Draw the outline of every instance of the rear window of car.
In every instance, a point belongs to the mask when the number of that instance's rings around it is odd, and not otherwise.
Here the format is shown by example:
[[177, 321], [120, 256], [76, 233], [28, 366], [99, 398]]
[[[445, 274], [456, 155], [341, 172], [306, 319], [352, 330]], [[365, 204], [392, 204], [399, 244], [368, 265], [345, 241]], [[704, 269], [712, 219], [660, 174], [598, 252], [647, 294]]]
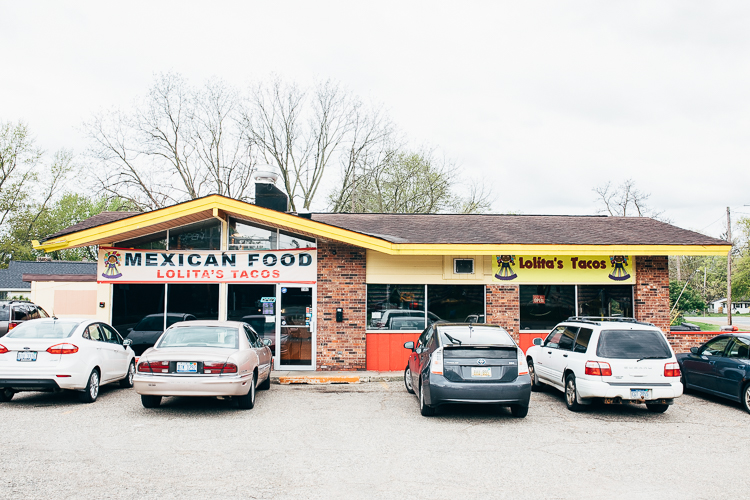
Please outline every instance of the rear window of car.
[[238, 328], [228, 327], [198, 326], [178, 326], [167, 331], [163, 336], [156, 348], [188, 347], [210, 347], [238, 349]]
[[672, 355], [669, 347], [661, 333], [653, 330], [603, 330], [600, 334], [596, 352], [597, 356], [604, 358], [623, 359], [662, 358], [670, 358]]
[[15, 328], [5, 336], [11, 338], [38, 339], [60, 339], [70, 337], [80, 322], [70, 321], [61, 321], [33, 321], [25, 322]]
[[462, 345], [515, 345], [509, 334], [504, 330], [500, 328], [472, 327], [465, 326], [442, 327], [438, 329], [441, 340], [441, 344], [455, 344], [459, 343]]
[[4, 304], [0, 304], [0, 321], [8, 321], [10, 316], [10, 308], [9, 304], [5, 303]]
[[164, 319], [163, 316], [155, 316], [151, 317], [145, 317], [138, 323], [134, 329], [136, 331], [161, 331], [165, 328], [163, 323]]

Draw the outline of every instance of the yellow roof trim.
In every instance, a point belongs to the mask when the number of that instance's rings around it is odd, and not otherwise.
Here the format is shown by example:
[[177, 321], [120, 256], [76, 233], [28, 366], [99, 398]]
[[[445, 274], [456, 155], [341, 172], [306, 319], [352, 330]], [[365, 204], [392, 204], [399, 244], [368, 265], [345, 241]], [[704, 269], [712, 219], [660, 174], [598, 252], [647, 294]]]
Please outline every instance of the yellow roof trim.
[[392, 255], [494, 255], [498, 254], [543, 255], [727, 255], [730, 245], [705, 246], [693, 245], [526, 245], [522, 244], [506, 245], [482, 244], [412, 244], [391, 243], [385, 240], [293, 215], [268, 209], [244, 202], [217, 195], [211, 195], [206, 197], [130, 217], [66, 235], [54, 240], [42, 243], [34, 240], [33, 248], [49, 252], [88, 245], [95, 241], [107, 240], [115, 243], [121, 234], [201, 212], [208, 211], [215, 217], [221, 217], [222, 212], [233, 212], [288, 228], [310, 233], [320, 237]]

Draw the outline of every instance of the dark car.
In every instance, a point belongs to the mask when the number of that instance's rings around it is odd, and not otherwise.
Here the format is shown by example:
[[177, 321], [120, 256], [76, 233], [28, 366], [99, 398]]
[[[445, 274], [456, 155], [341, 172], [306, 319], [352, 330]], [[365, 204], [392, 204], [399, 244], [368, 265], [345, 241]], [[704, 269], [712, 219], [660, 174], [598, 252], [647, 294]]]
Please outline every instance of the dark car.
[[421, 415], [432, 416], [438, 406], [450, 403], [473, 403], [509, 406], [513, 415], [521, 418], [527, 415], [531, 391], [531, 382], [524, 354], [504, 328], [492, 325], [461, 323], [434, 323], [421, 334], [415, 347], [414, 342], [405, 342], [404, 347], [412, 350], [404, 375], [405, 386], [409, 393], [418, 393]]
[[[153, 346], [164, 331], [164, 314], [151, 314], [142, 318], [134, 328], [130, 329], [126, 338], [132, 341], [131, 347], [138, 357], [147, 349]], [[182, 313], [167, 313], [167, 328], [175, 323], [183, 321], [192, 321], [197, 319], [194, 315]]]
[[27, 301], [13, 300], [0, 300], [0, 336], [3, 336], [21, 323], [28, 320], [40, 318], [45, 318], [49, 317], [45, 310], [31, 302]]
[[744, 333], [728, 333], [715, 337], [699, 347], [692, 347], [691, 352], [676, 355], [682, 374], [682, 380], [685, 390], [690, 389], [697, 390], [741, 402], [746, 411], [750, 412], [750, 334]]

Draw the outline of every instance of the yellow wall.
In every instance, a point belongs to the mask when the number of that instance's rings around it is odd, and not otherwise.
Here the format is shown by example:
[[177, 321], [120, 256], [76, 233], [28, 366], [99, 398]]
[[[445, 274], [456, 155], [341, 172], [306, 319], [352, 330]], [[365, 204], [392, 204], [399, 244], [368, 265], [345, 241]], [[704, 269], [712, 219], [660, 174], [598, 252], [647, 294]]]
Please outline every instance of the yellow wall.
[[[390, 284], [394, 283], [407, 284], [492, 284], [492, 256], [472, 255], [460, 255], [442, 256], [438, 255], [418, 256], [404, 255], [400, 256], [384, 254], [376, 251], [367, 250], [367, 283], [374, 284]], [[475, 268], [475, 275], [453, 274], [453, 258], [474, 258]]]
[[[32, 285], [30, 300], [44, 309], [48, 314], [60, 317], [84, 317], [109, 322], [110, 308], [110, 285], [93, 282], [35, 282]], [[105, 308], [98, 307], [99, 302], [104, 302]]]

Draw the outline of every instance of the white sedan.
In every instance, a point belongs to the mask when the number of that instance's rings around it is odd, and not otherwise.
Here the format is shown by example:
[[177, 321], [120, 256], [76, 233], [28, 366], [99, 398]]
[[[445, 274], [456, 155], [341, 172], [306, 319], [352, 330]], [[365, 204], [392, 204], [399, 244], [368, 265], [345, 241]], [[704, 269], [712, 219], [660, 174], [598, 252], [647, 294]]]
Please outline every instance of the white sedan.
[[231, 397], [240, 408], [249, 409], [254, 407], [256, 389], [270, 389], [271, 353], [269, 348], [270, 340], [261, 340], [251, 326], [245, 323], [229, 321], [191, 321], [176, 323], [167, 329], [152, 348], [147, 349], [139, 359], [134, 383], [136, 392], [141, 395], [142, 405], [147, 408], [159, 407], [163, 396], [200, 396]]
[[18, 391], [49, 391], [70, 390], [80, 391], [79, 398], [89, 404], [98, 398], [100, 385], [117, 382], [123, 387], [132, 387], [135, 370], [134, 352], [113, 327], [105, 323], [88, 319], [69, 319], [45, 318], [25, 322], [0, 339], [0, 401], [9, 402]]

